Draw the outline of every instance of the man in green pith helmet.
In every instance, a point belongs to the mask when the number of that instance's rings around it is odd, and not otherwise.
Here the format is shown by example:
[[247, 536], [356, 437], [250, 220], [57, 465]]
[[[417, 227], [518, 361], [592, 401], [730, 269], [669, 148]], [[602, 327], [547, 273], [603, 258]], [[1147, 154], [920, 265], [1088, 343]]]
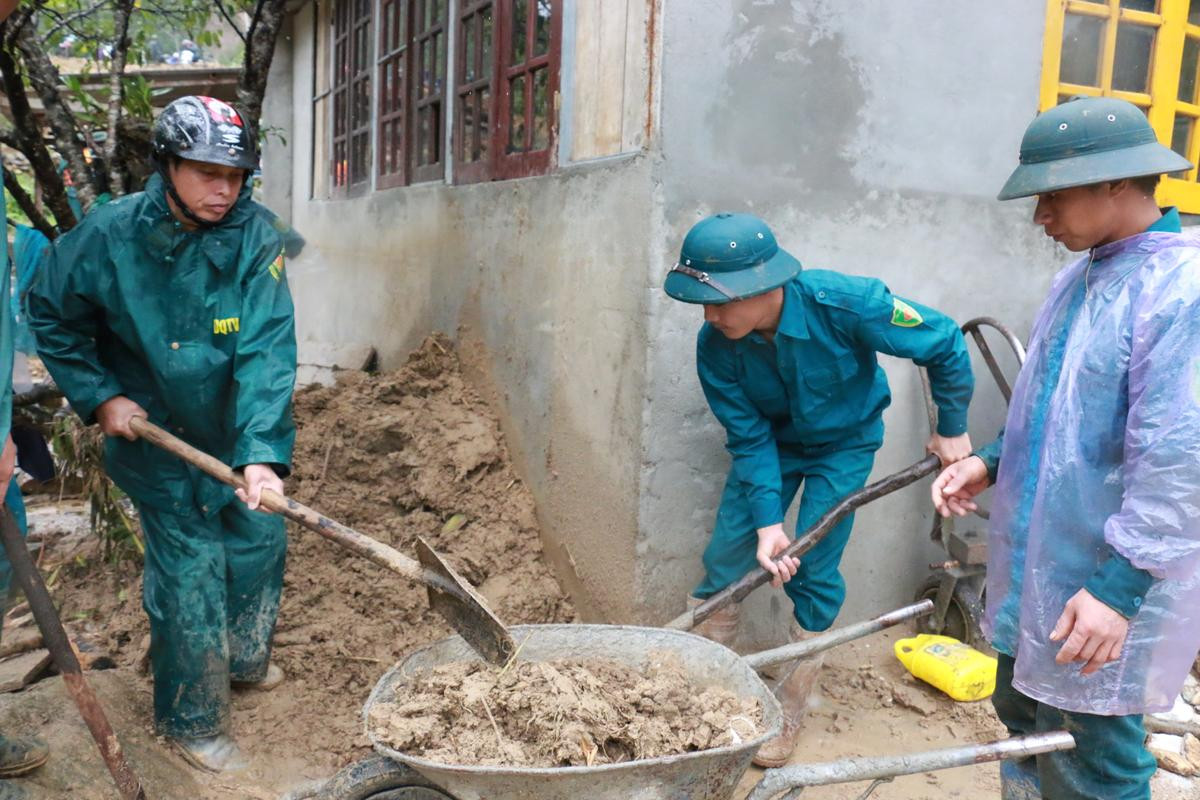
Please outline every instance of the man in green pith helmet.
[[[973, 378], [964, 339], [954, 321], [930, 308], [894, 296], [880, 280], [801, 268], [801, 263], [779, 245], [765, 221], [751, 215], [723, 213], [702, 220], [687, 233], [679, 259], [666, 278], [665, 292], [674, 299], [704, 306], [704, 322], [697, 339], [697, 370], [708, 404], [725, 430], [733, 461], [704, 558], [705, 576], [688, 601], [692, 608], [760, 566], [772, 573], [772, 586], [782, 586], [793, 604], [792, 640], [830, 628], [841, 608], [847, 589], [838, 567], [854, 521], [848, 516], [802, 559], [776, 557], [792, 541], [783, 528], [784, 515], [803, 484], [797, 527], [805, 530], [845, 496], [863, 487], [883, 438], [882, 413], [891, 401], [887, 380], [876, 359], [879, 352], [906, 358], [928, 369], [939, 413], [938, 428], [926, 447], [948, 465], [970, 454], [966, 412], [973, 390]], [[790, 755], [822, 659], [803, 659], [776, 689], [784, 709], [784, 732], [759, 750], [754, 762], [769, 767], [782, 765]], [[697, 632], [730, 647], [735, 638], [740, 608], [733, 604], [697, 626]]]
[[[188, 96], [172, 102], [156, 120], [153, 145], [157, 169], [143, 191], [94, 209], [48, 251], [29, 299], [31, 323], [42, 359], [78, 414], [107, 433], [105, 463], [111, 478], [134, 499], [145, 535], [144, 607], [150, 619], [156, 726], [194, 766], [213, 771], [239, 768], [246, 762], [230, 732], [230, 685], [268, 689], [283, 680], [279, 668], [269, 663], [270, 645], [280, 600], [286, 543], [283, 519], [257, 511], [262, 489], [280, 490], [289, 470], [295, 431], [290, 411], [296, 364], [293, 307], [284, 272], [284, 258], [298, 249], [299, 237], [250, 198], [250, 176], [259, 159], [254, 131], [234, 108], [215, 98]], [[129, 426], [133, 417], [145, 417], [242, 472], [249, 490], [235, 492], [136, 436]]]
[[974, 512], [976, 495], [994, 484], [989, 526], [987, 605], [983, 628], [1000, 655], [994, 709], [1013, 735], [1067, 728], [1076, 737], [1076, 749], [1003, 763], [1001, 773], [1004, 800], [1148, 800], [1156, 761], [1144, 746], [1143, 715], [1172, 708], [1200, 645], [1200, 314], [1200, 236], [1183, 233], [1176, 209], [1160, 209], [1153, 195], [1161, 174], [1191, 169], [1190, 162], [1159, 143], [1146, 117], [1135, 105], [1111, 98], [1079, 98], [1039, 114], [1023, 135], [1019, 163], [998, 198], [1038, 197], [1032, 220], [1071, 251], [1088, 253], [1057, 274], [1031, 332], [1027, 358], [1014, 386], [1005, 428], [997, 440], [945, 470], [933, 483], [933, 503], [944, 516]]

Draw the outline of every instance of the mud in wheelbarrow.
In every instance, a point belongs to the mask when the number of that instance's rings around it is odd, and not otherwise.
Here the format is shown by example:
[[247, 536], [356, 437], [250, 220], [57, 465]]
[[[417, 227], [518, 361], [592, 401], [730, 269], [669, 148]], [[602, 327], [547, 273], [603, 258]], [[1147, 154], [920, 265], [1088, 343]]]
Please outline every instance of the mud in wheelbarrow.
[[[474, 766], [441, 763], [393, 750], [367, 732], [378, 755], [346, 768], [316, 795], [315, 800], [576, 800], [731, 800], [757, 749], [780, 729], [780, 709], [773, 695], [754, 670], [784, 658], [808, 655], [929, 612], [933, 606], [929, 601], [826, 634], [823, 638], [743, 657], [700, 636], [667, 629], [596, 625], [522, 625], [512, 629], [518, 641], [525, 640], [519, 658], [536, 662], [564, 657], [609, 658], [641, 668], [663, 651], [677, 654], [692, 686], [719, 685], [744, 697], [758, 698], [763, 708], [762, 734], [733, 745], [668, 757], [586, 767], [545, 768]], [[798, 797], [804, 786], [886, 777], [1069, 748], [1074, 745], [1068, 734], [1058, 732], [994, 743], [897, 756], [768, 769], [751, 798]], [[380, 679], [364, 708], [364, 721], [374, 705], [391, 697], [396, 686], [441, 665], [474, 658], [462, 639], [453, 637], [413, 652]]]
[[[759, 735], [732, 745], [667, 757], [585, 767], [536, 768], [450, 765], [393, 750], [368, 733], [375, 751], [419, 772], [456, 800], [496, 800], [526, 798], [545, 800], [660, 800], [664, 798], [690, 798], [694, 800], [728, 800], [759, 746], [781, 730], [781, 714], [778, 702], [754, 670], [733, 651], [694, 634], [655, 628], [600, 625], [533, 625], [512, 627], [514, 638], [521, 643], [520, 660], [541, 661], [567, 657], [586, 659], [609, 659], [644, 669], [651, 659], [667, 652], [677, 657], [692, 687], [720, 686], [742, 697], [758, 699], [764, 713]], [[393, 696], [396, 685], [438, 666], [475, 657], [458, 636], [414, 651], [382, 677], [366, 703], [364, 720], [375, 704]]]

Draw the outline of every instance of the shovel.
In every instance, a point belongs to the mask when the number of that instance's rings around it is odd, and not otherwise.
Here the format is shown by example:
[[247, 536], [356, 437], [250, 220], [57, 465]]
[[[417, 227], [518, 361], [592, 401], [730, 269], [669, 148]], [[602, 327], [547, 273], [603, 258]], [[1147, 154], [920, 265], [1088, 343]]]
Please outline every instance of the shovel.
[[[801, 557], [827, 536], [844, 517], [870, 502], [907, 486], [926, 476], [934, 474], [941, 468], [940, 459], [931, 453], [920, 461], [901, 471], [886, 477], [845, 497], [826, 513], [776, 557], [776, 561], [786, 556]], [[697, 607], [689, 609], [664, 626], [676, 630], [688, 631], [731, 603], [739, 602], [756, 588], [770, 581], [772, 576], [767, 570], [759, 567], [732, 585], [708, 598]]]
[[[421, 538], [416, 539], [419, 562], [405, 556], [393, 548], [326, 517], [292, 499], [267, 489], [261, 495], [262, 507], [297, 523], [382, 567], [427, 587], [429, 604], [482, 658], [496, 665], [505, 665], [516, 648], [511, 635], [479, 594], [459, 575]], [[246, 489], [244, 478], [221, 461], [195, 448], [141, 417], [133, 417], [130, 422], [130, 429], [141, 438], [180, 458], [220, 481], [234, 488]]]

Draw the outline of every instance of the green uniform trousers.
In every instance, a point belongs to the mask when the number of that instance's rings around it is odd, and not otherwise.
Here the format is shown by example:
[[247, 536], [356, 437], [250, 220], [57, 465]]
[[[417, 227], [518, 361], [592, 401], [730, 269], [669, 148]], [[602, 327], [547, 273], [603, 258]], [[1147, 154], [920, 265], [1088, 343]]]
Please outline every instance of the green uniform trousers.
[[[881, 434], [873, 428], [864, 443], [831, 451], [828, 447], [807, 449], [794, 445], [779, 444], [778, 452], [781, 469], [781, 499], [784, 510], [788, 508], [802, 485], [803, 492], [798, 513], [797, 531], [803, 532], [847, 495], [864, 487], [871, 470]], [[731, 585], [759, 566], [756, 557], [758, 538], [750, 504], [743, 485], [731, 470], [725, 486], [711, 540], [704, 553], [705, 578], [692, 594], [703, 600]], [[799, 571], [783, 588], [793, 602], [795, 619], [807, 631], [823, 631], [831, 626], [839, 613], [847, 591], [839, 567], [853, 524], [853, 515], [848, 515], [819, 543], [802, 558]]]
[[228, 732], [230, 708], [230, 681], [257, 681], [265, 677], [280, 600], [286, 549], [285, 525], [282, 517], [249, 511], [241, 501], [233, 501], [208, 518], [199, 514], [178, 515], [138, 503], [146, 547], [142, 602], [150, 620], [156, 727], [161, 734], [179, 738], [202, 737]]
[[1149, 780], [1156, 770], [1156, 761], [1144, 747], [1145, 731], [1141, 715], [1105, 716], [1064, 711], [1027, 697], [1012, 686], [1014, 658], [1000, 653], [996, 687], [992, 701], [998, 716], [1013, 736], [1062, 730], [1072, 733], [1076, 740], [1076, 749], [1049, 753], [1018, 760], [1007, 760], [1001, 763], [1002, 800], [1151, 800]]

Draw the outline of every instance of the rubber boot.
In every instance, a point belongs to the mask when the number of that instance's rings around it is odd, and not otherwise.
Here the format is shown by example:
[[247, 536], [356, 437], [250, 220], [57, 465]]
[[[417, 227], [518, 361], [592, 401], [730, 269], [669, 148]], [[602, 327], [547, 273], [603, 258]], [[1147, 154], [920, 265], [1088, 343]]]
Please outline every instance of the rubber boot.
[[23, 775], [43, 765], [48, 760], [49, 750], [46, 743], [34, 737], [7, 737], [0, 734], [0, 778], [8, 778]]
[[[713, 613], [706, 620], [693, 627], [692, 632], [702, 636], [731, 649], [735, 643], [740, 615], [740, 605], [735, 603]], [[687, 609], [692, 610], [700, 605], [705, 601], [690, 595], [687, 600]]]
[[[782, 707], [782, 728], [781, 733], [761, 746], [753, 760], [754, 765], [766, 768], [775, 768], [785, 765], [794, 751], [797, 736], [819, 673], [824, 660], [824, 653], [794, 662], [786, 668], [791, 671], [784, 673], [774, 692]], [[793, 620], [789, 633], [790, 641], [797, 642], [815, 636], [801, 629]]]
[[240, 770], [248, 766], [248, 761], [233, 738], [225, 734], [219, 734], [214, 736], [193, 738], [175, 738], [171, 740], [184, 759], [192, 766], [205, 771], [216, 773]]
[[244, 690], [271, 691], [283, 683], [285, 679], [285, 675], [281, 668], [271, 662], [268, 667], [266, 674], [260, 681], [232, 681], [231, 684], [234, 689]]

